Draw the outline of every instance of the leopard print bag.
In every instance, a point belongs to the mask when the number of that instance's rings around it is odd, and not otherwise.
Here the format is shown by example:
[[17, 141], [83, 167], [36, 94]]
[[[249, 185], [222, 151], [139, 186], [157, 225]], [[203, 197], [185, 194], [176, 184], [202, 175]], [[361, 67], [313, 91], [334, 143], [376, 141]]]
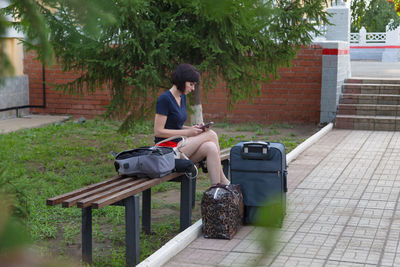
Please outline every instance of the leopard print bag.
[[203, 233], [205, 238], [232, 239], [235, 233], [236, 233], [243, 221], [243, 212], [244, 208], [243, 203], [243, 196], [239, 185], [222, 185], [218, 184], [209, 188], [204, 192], [201, 203], [201, 208], [203, 228]]

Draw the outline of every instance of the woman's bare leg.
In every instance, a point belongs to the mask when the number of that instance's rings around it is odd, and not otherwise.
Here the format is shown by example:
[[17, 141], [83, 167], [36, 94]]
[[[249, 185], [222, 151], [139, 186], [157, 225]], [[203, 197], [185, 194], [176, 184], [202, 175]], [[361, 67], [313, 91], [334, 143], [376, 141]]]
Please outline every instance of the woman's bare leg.
[[196, 136], [190, 137], [189, 136], [181, 149], [189, 158], [199, 149], [200, 145], [204, 144], [204, 143], [209, 141], [214, 143], [216, 145], [218, 154], [220, 153], [220, 149], [219, 142], [217, 134], [213, 131], [209, 130]]
[[209, 172], [210, 180], [213, 185], [219, 183], [228, 185], [229, 181], [224, 174], [222, 168], [219, 155], [220, 151], [218, 141], [218, 137], [214, 131], [208, 131], [204, 133], [197, 136], [188, 138], [185, 144], [181, 149], [190, 159], [197, 162], [207, 157], [207, 168]]
[[[192, 154], [189, 158], [195, 162], [196, 162], [206, 157], [207, 159], [207, 167], [210, 180], [212, 185], [214, 185], [220, 183], [220, 168], [221, 168], [220, 164], [219, 153], [217, 152], [217, 148], [213, 142], [209, 141], [205, 142], [206, 143], [201, 144], [194, 154]], [[187, 145], [190, 146], [189, 142]]]

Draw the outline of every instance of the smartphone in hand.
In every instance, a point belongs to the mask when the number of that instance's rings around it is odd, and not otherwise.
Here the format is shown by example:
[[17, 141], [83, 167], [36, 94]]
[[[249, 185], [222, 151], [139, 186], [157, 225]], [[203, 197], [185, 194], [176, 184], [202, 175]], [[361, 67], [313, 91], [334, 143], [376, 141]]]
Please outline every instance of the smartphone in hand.
[[211, 122], [206, 123], [200, 127], [200, 129], [205, 130], [207, 128], [212, 127], [210, 126], [214, 124], [215, 123], [211, 121]]

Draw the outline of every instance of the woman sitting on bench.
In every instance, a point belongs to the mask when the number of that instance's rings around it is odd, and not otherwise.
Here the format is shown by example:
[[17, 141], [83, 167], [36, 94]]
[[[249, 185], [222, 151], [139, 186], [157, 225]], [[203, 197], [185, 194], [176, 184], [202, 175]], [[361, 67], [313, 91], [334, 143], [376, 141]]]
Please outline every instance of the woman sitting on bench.
[[[186, 95], [195, 90], [195, 84], [199, 82], [200, 75], [194, 66], [187, 64], [181, 64], [175, 70], [172, 75], [172, 87], [158, 98], [156, 106], [156, 111], [154, 124], [155, 142], [158, 143], [164, 139], [176, 136], [186, 136], [187, 138], [180, 150], [182, 152], [194, 162], [198, 162], [207, 157], [207, 168], [209, 173], [209, 177], [212, 185], [218, 184], [229, 184], [229, 181], [224, 174], [222, 168], [219, 155], [220, 151], [218, 136], [215, 132], [207, 127], [202, 129], [203, 124], [191, 126], [185, 126], [183, 125], [187, 118]], [[164, 142], [163, 145], [177, 147], [181, 139]]]

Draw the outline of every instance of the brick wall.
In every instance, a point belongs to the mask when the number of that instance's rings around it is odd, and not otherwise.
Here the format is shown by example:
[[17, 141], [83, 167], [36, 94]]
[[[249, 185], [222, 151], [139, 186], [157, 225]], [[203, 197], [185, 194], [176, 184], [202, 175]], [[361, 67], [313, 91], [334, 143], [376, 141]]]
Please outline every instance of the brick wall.
[[[289, 68], [283, 68], [279, 70], [280, 79], [262, 85], [261, 96], [254, 99], [252, 103], [245, 101], [241, 101], [231, 110], [227, 109], [226, 88], [224, 83], [219, 84], [217, 88], [208, 94], [207, 101], [203, 96], [203, 111], [205, 120], [240, 122], [277, 122], [275, 121], [298, 123], [318, 123], [320, 114], [321, 89], [322, 65], [322, 47], [318, 45], [313, 45], [300, 50], [298, 56], [293, 62], [293, 66]], [[67, 114], [75, 116], [85, 116], [89, 118], [105, 113], [104, 106], [109, 103], [109, 94], [103, 90], [90, 95], [82, 96], [69, 96], [55, 90], [48, 84], [46, 90], [47, 104], [46, 109], [34, 108], [30, 112], [52, 114]], [[30, 105], [42, 105], [42, 65], [33, 59], [34, 53], [26, 53], [25, 58], [25, 73], [29, 75], [30, 91]], [[46, 81], [50, 83], [63, 83], [72, 80], [75, 74], [71, 73], [63, 73], [57, 65], [46, 69]]]
[[[52, 84], [60, 84], [69, 82], [79, 76], [72, 72], [63, 72], [58, 65], [53, 65], [53, 66], [45, 68], [46, 90], [46, 108], [31, 108], [31, 113], [54, 114], [67, 114], [75, 117], [84, 116], [88, 118], [92, 118], [98, 115], [104, 114], [106, 108], [104, 107], [110, 103], [110, 98], [109, 93], [104, 90], [99, 90], [94, 93], [86, 93], [83, 95], [69, 95], [61, 91], [54, 90]], [[38, 61], [34, 59], [36, 55], [34, 52], [26, 52], [24, 59], [24, 73], [29, 76], [29, 93], [30, 105], [43, 105], [43, 75], [42, 64]]]
[[223, 84], [218, 87], [217, 90], [210, 92], [208, 96], [208, 102], [203, 104], [204, 117], [208, 120], [226, 120], [236, 122], [247, 122], [251, 121], [260, 122], [289, 122], [300, 123], [305, 122], [310, 123], [319, 123], [321, 94], [322, 64], [322, 47], [319, 45], [313, 45], [300, 50], [297, 57], [290, 68], [281, 68], [279, 71], [280, 79], [271, 82], [267, 84], [262, 84], [261, 96], [254, 99], [253, 103], [246, 101], [241, 101], [235, 106], [233, 110], [228, 111], [226, 106], [227, 102], [225, 95], [226, 89]]

